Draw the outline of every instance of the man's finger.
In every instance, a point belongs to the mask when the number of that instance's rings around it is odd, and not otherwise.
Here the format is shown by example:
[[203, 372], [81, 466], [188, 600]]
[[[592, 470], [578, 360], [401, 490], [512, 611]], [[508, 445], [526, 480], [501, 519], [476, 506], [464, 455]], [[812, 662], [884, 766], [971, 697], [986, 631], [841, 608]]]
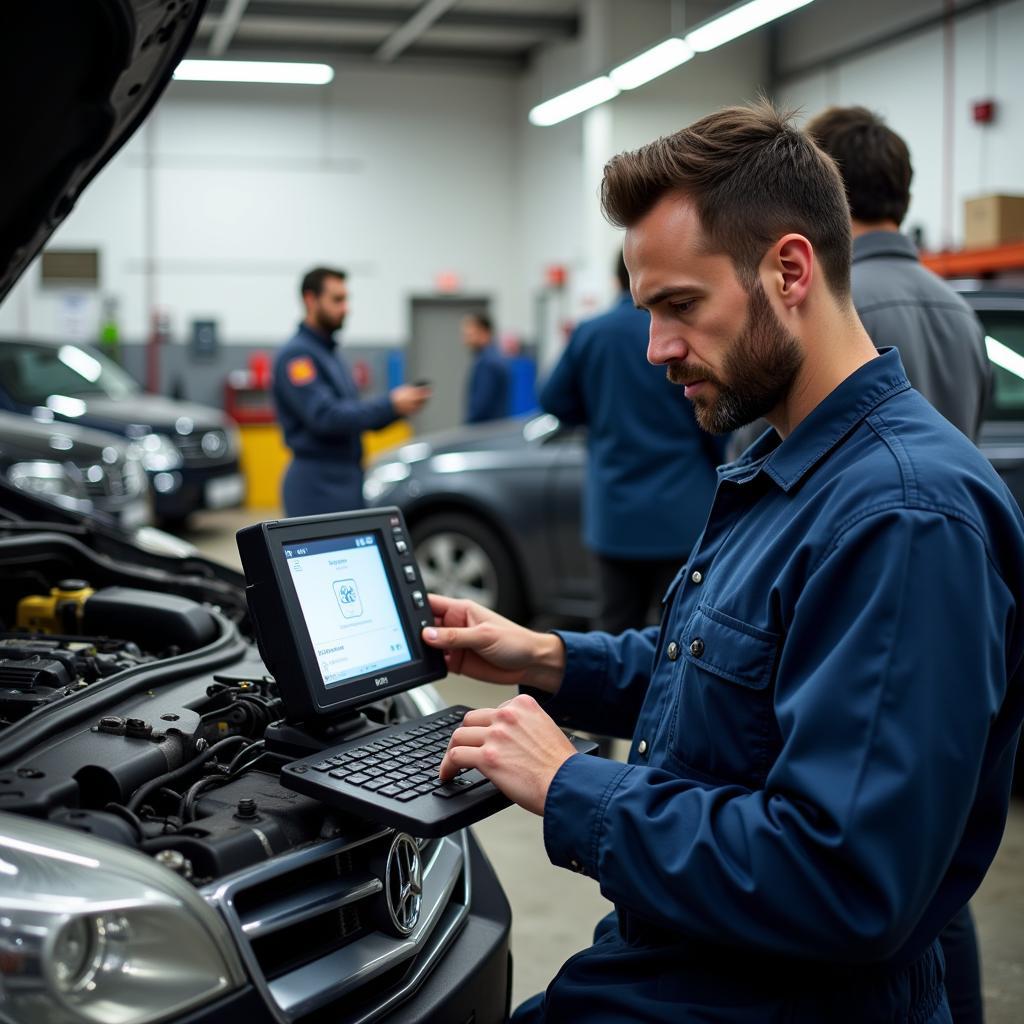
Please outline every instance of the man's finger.
[[489, 708], [470, 709], [465, 715], [462, 724], [463, 727], [486, 727], [492, 724], [494, 719], [495, 709]]
[[477, 747], [482, 745], [485, 741], [487, 734], [487, 729], [483, 727], [466, 727], [465, 725], [455, 730], [450, 740], [448, 749], [450, 750], [456, 747], [463, 746]]
[[481, 752], [483, 747], [460, 746], [451, 749], [447, 752], [440, 765], [438, 775], [443, 782], [455, 777], [459, 769], [480, 767], [482, 760]]
[[461, 649], [476, 649], [481, 646], [481, 626], [461, 627], [452, 627], [436, 626], [425, 628], [422, 632], [423, 640], [430, 646], [444, 650]]

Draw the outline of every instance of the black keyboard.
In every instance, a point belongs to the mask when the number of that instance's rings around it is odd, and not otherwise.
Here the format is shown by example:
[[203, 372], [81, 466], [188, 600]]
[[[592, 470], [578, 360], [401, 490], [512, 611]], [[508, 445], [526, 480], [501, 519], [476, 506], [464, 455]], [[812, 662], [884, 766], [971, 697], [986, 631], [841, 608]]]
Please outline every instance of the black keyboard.
[[[437, 773], [451, 736], [470, 708], [457, 706], [341, 743], [283, 767], [280, 780], [284, 786], [360, 816], [424, 837], [441, 836], [466, 826], [508, 805], [510, 801], [476, 769], [463, 769], [451, 780], [442, 784]], [[570, 737], [580, 752], [590, 752], [597, 747], [592, 742]]]

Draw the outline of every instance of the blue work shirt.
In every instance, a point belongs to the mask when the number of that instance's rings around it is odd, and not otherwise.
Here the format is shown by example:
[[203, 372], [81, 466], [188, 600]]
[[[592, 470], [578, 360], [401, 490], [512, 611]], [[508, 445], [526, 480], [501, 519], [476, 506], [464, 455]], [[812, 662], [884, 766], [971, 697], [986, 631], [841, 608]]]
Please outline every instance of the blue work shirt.
[[671, 588], [662, 627], [622, 634], [564, 634], [568, 664], [560, 691], [545, 704], [556, 720], [604, 733], [633, 733], [629, 764], [571, 756], [552, 780], [544, 811], [544, 841], [552, 863], [591, 875], [617, 908], [617, 928], [606, 921], [597, 944], [569, 962], [547, 992], [549, 1020], [611, 1020], [601, 1002], [646, 1021], [945, 1021], [935, 937], [978, 887], [999, 845], [1007, 811], [1013, 758], [1024, 710], [1021, 661], [1024, 650], [1024, 522], [1013, 497], [974, 446], [910, 387], [894, 349], [858, 368], [783, 441], [767, 432], [735, 463], [724, 467], [706, 529]]
[[470, 424], [505, 418], [508, 414], [510, 387], [510, 374], [508, 366], [495, 345], [491, 343], [476, 352], [466, 388], [466, 410], [465, 423]]
[[584, 542], [589, 549], [610, 558], [633, 559], [685, 558], [706, 520], [716, 486], [715, 470], [724, 453], [724, 442], [702, 431], [681, 388], [667, 381], [664, 367], [654, 366], [646, 361], [650, 315], [635, 308], [627, 291], [610, 311], [579, 324], [540, 393], [540, 406], [567, 424], [587, 425], [587, 463], [582, 512]]
[[274, 362], [273, 396], [285, 443], [295, 456], [283, 484], [287, 515], [315, 514], [362, 507], [362, 432], [387, 426], [398, 418], [388, 395], [362, 399], [348, 366], [338, 352], [336, 341], [301, 322], [295, 335], [282, 347]]

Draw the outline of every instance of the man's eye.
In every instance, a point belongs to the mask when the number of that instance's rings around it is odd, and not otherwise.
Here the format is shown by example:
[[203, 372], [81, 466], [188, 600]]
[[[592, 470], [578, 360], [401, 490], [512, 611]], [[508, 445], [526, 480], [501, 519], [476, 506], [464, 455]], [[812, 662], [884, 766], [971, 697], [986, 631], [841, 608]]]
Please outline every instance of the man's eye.
[[671, 304], [674, 311], [681, 314], [689, 312], [693, 307], [695, 303], [695, 300], [686, 300], [679, 302], [675, 302]]

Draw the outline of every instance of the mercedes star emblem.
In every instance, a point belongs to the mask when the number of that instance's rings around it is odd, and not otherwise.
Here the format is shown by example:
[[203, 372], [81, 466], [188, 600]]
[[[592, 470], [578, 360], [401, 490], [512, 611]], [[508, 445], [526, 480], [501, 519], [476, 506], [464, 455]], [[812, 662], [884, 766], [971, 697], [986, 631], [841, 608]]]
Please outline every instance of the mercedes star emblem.
[[404, 833], [397, 833], [393, 841], [387, 859], [385, 875], [385, 895], [391, 922], [399, 934], [405, 936], [413, 931], [419, 919], [422, 895], [422, 865], [419, 847], [412, 837]]

